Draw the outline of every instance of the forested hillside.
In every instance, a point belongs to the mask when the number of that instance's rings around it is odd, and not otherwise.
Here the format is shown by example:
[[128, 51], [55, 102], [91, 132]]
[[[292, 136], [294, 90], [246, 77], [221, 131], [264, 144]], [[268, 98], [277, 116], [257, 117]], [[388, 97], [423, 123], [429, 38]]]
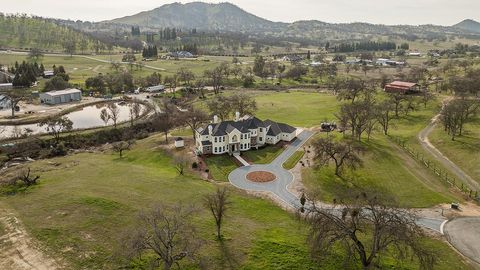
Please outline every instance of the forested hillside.
[[110, 49], [107, 45], [81, 32], [77, 31], [65, 26], [60, 26], [47, 19], [36, 17], [31, 17], [24, 15], [5, 15], [0, 13], [0, 48], [19, 48], [23, 49], [38, 48], [43, 51], [77, 53], [84, 53], [97, 52]]

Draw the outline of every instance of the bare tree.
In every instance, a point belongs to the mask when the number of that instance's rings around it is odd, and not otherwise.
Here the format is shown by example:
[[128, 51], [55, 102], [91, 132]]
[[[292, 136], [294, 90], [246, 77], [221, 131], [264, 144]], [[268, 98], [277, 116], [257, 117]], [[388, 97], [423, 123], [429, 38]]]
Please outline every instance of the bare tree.
[[73, 128], [73, 122], [69, 119], [66, 117], [57, 117], [55, 118], [49, 118], [43, 121], [39, 124], [42, 127], [46, 127], [47, 132], [55, 138], [56, 145], [57, 144], [58, 144], [60, 140], [60, 134], [63, 132], [71, 131]]
[[333, 250], [344, 249], [346, 253], [345, 260], [345, 269], [349, 264], [354, 265], [357, 259], [366, 270], [377, 266], [383, 257], [390, 252], [396, 254], [399, 261], [415, 256], [419, 262], [420, 269], [433, 269], [435, 258], [434, 254], [423, 245], [421, 240], [424, 235], [423, 231], [415, 222], [415, 216], [407, 210], [388, 206], [375, 197], [369, 197], [364, 193], [351, 199], [346, 203], [342, 202], [333, 208], [325, 209], [316, 207], [314, 201], [304, 217], [306, 222], [310, 225], [308, 240], [313, 257], [320, 261], [331, 254]]
[[101, 120], [106, 124], [104, 125], [108, 125], [109, 119], [110, 121], [110, 116], [107, 110], [107, 108], [106, 110], [105, 108], [101, 110], [100, 115]]
[[204, 75], [205, 77], [209, 79], [209, 81], [213, 88], [215, 94], [219, 94], [220, 93], [220, 89], [224, 79], [225, 75], [224, 71], [222, 67], [217, 67], [211, 70], [205, 70]]
[[461, 136], [463, 131], [464, 126], [476, 113], [480, 107], [480, 103], [478, 100], [458, 99], [452, 101], [445, 105], [442, 111], [441, 116], [441, 120], [443, 124], [445, 129], [451, 137], [452, 141], [454, 141], [456, 136]]
[[393, 107], [389, 101], [388, 100], [383, 102], [376, 106], [375, 112], [376, 116], [376, 119], [381, 126], [383, 131], [384, 135], [388, 135], [388, 131], [390, 126], [391, 116], [391, 112], [392, 114]]
[[26, 90], [20, 89], [12, 89], [14, 90], [4, 91], [0, 92], [0, 94], [2, 94], [6, 96], [10, 102], [11, 108], [11, 116], [14, 118], [17, 105], [22, 101], [27, 100], [30, 95]]
[[113, 151], [117, 152], [119, 154], [120, 158], [123, 158], [123, 152], [131, 149], [131, 146], [135, 144], [135, 142], [134, 140], [130, 140], [128, 141], [122, 141], [113, 143], [112, 146]]
[[135, 120], [139, 118], [141, 114], [142, 108], [139, 102], [137, 101], [135, 101], [131, 103], [129, 109], [130, 118], [131, 126], [133, 126]]
[[173, 129], [175, 125], [175, 121], [173, 117], [166, 113], [160, 113], [162, 114], [155, 115], [155, 116], [152, 121], [152, 124], [155, 129], [163, 133], [164, 133], [165, 139], [165, 143], [168, 143], [168, 133]]
[[255, 100], [252, 96], [245, 94], [241, 93], [239, 94], [235, 94], [227, 98], [228, 102], [228, 103], [234, 111], [239, 112], [241, 116], [248, 114], [254, 114], [254, 113], [257, 109], [257, 105]]
[[395, 116], [398, 117], [399, 117], [399, 113], [402, 107], [402, 104], [406, 97], [404, 94], [400, 93], [391, 93], [387, 95], [389, 95], [389, 98], [390, 102], [394, 104], [394, 108]]
[[109, 103], [107, 106], [108, 116], [109, 114], [109, 119], [111, 119], [113, 121], [115, 129], [117, 127], [117, 123], [119, 119], [120, 115], [120, 110], [116, 104], [114, 103]]
[[216, 226], [217, 232], [217, 239], [222, 240], [221, 229], [225, 215], [231, 203], [229, 199], [229, 194], [226, 188], [221, 188], [223, 189], [218, 188], [215, 193], [211, 194], [205, 196], [205, 205], [210, 211], [214, 218]]
[[31, 177], [30, 174], [31, 174], [31, 170], [32, 169], [29, 168], [21, 170], [18, 176], [18, 179], [23, 182], [26, 186], [31, 186], [37, 184], [37, 182], [40, 177], [40, 176]]
[[332, 160], [335, 165], [335, 173], [338, 177], [342, 177], [341, 174], [344, 168], [347, 167], [353, 170], [362, 165], [362, 162], [359, 156], [362, 150], [361, 148], [357, 146], [351, 141], [347, 141], [343, 143], [334, 141], [330, 138], [322, 138], [315, 140], [312, 144], [316, 152], [315, 157], [316, 160], [320, 166], [324, 166], [328, 165]]
[[161, 266], [166, 270], [170, 269], [175, 265], [180, 268], [180, 262], [185, 259], [195, 260], [196, 254], [202, 243], [198, 238], [195, 228], [191, 225], [191, 218], [196, 212], [193, 207], [185, 207], [181, 205], [176, 205], [170, 208], [162, 205], [158, 205], [149, 211], [140, 214], [138, 224], [136, 228], [132, 230], [122, 242], [122, 247], [126, 257], [130, 259], [139, 257], [146, 252], [152, 253], [156, 256], [152, 262], [152, 268]]
[[231, 102], [231, 100], [223, 95], [218, 95], [213, 98], [207, 102], [207, 106], [209, 110], [213, 115], [217, 115], [222, 121], [227, 120], [229, 117], [233, 112], [234, 111]]
[[189, 162], [189, 159], [185, 156], [182, 154], [178, 154], [174, 156], [173, 161], [174, 168], [176, 169], [179, 175], [184, 175], [185, 171], [185, 170], [188, 166]]
[[188, 111], [181, 114], [181, 118], [180, 122], [184, 124], [189, 126], [192, 132], [192, 133], [194, 141], [195, 143], [196, 141], [195, 131], [200, 127], [200, 125], [208, 121], [209, 117], [204, 111], [193, 107], [192, 107], [188, 109]]

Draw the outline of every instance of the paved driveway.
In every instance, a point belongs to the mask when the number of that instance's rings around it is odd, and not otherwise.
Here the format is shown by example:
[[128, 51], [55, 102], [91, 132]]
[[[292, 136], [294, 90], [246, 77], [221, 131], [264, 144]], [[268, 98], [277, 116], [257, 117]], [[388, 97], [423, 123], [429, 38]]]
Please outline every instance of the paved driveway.
[[[294, 178], [293, 174], [289, 171], [283, 168], [282, 166], [296, 151], [300, 149], [303, 145], [314, 133], [310, 131], [304, 131], [298, 135], [296, 140], [291, 143], [272, 163], [263, 165], [253, 165], [241, 167], [230, 173], [229, 178], [230, 183], [238, 188], [249, 191], [268, 192], [276, 196], [292, 208], [300, 208], [300, 201], [298, 197], [290, 192], [287, 187], [293, 182]], [[247, 180], [247, 174], [256, 171], [265, 171], [273, 173], [276, 177], [276, 180], [266, 183], [258, 183]], [[445, 220], [418, 217], [417, 224], [435, 231], [441, 232], [441, 226], [447, 221]], [[326, 203], [324, 207], [329, 207]]]
[[470, 259], [480, 265], [480, 240], [478, 237], [480, 234], [480, 218], [476, 217], [464, 217], [462, 218], [457, 218], [450, 221], [445, 225], [445, 234], [449, 242], [459, 251], [464, 255]]
[[[253, 191], [269, 192], [277, 196], [281, 200], [293, 207], [300, 207], [299, 199], [293, 194], [288, 191], [287, 186], [293, 182], [294, 178], [293, 174], [287, 170], [285, 170], [282, 166], [296, 151], [300, 149], [303, 145], [314, 133], [310, 131], [303, 131], [298, 135], [296, 140], [291, 143], [272, 163], [263, 165], [253, 165], [241, 167], [231, 172], [228, 178], [231, 184], [241, 189]], [[255, 171], [265, 171], [273, 173], [276, 177], [276, 180], [268, 183], [258, 183], [250, 181], [245, 178], [247, 174]]]

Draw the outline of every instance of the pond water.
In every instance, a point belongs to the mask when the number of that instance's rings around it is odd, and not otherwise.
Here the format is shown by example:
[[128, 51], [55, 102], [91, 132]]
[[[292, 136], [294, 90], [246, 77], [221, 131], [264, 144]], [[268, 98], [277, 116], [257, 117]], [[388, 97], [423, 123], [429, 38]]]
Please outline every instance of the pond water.
[[[100, 104], [89, 106], [84, 107], [79, 110], [63, 115], [73, 122], [73, 130], [93, 128], [105, 126], [105, 124], [100, 117], [101, 110], [107, 107], [107, 104], [103, 103], [104, 104]], [[17, 134], [21, 133], [25, 133], [27, 129], [32, 131], [32, 134], [37, 134], [46, 133], [46, 128], [38, 125], [40, 124], [26, 124], [28, 125], [8, 126], [0, 126], [4, 131], [0, 133], [0, 138], [6, 138], [13, 137]], [[118, 102], [114, 104], [116, 104], [119, 109], [119, 116], [116, 124], [130, 120], [130, 111], [129, 113], [130, 103]], [[111, 119], [107, 125], [113, 125], [113, 121]], [[145, 109], [144, 105], [140, 105], [142, 106], [142, 113]]]

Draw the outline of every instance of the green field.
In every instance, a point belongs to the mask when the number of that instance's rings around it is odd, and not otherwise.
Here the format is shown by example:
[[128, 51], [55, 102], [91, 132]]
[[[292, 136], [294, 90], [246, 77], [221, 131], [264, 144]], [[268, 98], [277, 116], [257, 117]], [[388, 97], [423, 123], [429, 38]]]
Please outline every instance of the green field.
[[429, 137], [430, 141], [434, 145], [452, 161], [465, 171], [475, 180], [480, 181], [480, 118], [478, 117], [473, 121], [465, 125], [463, 135], [455, 138], [455, 141], [452, 141], [450, 136], [443, 130], [441, 122], [439, 123]]
[[[104, 269], [119, 268], [118, 261], [112, 256], [119, 247], [119, 240], [124, 230], [134, 222], [137, 212], [159, 202], [169, 205], [179, 202], [198, 204], [199, 209], [195, 216], [195, 225], [205, 242], [200, 253], [202, 264], [209, 269], [306, 269], [338, 269], [341, 265], [342, 253], [333, 256], [319, 267], [310, 260], [305, 242], [305, 229], [294, 217], [268, 201], [247, 196], [232, 189], [232, 207], [225, 222], [224, 233], [227, 240], [222, 246], [214, 240], [214, 225], [209, 213], [201, 207], [202, 196], [213, 191], [214, 186], [191, 175], [180, 177], [171, 165], [171, 160], [157, 147], [163, 136], [159, 135], [141, 141], [120, 160], [117, 155], [106, 153], [82, 153], [62, 158], [33, 162], [31, 167], [42, 176], [40, 184], [22, 194], [1, 198], [1, 201], [12, 207], [34, 237], [38, 239], [52, 256], [61, 257], [75, 269]], [[438, 253], [439, 264], [437, 269], [466, 269], [459, 257], [439, 240], [427, 240]], [[414, 262], [402, 263], [402, 269], [416, 268]], [[386, 267], [395, 264], [390, 257], [383, 262]], [[190, 268], [185, 261], [181, 266]]]
[[303, 150], [298, 150], [300, 151], [296, 151], [283, 165], [283, 167], [288, 170], [289, 170], [295, 167], [297, 164], [303, 157], [305, 153]]
[[256, 98], [258, 109], [256, 116], [263, 120], [270, 119], [274, 121], [286, 123], [293, 126], [300, 127], [306, 127], [319, 126], [323, 120], [335, 120], [334, 113], [339, 109], [339, 104], [336, 100], [336, 97], [330, 94], [312, 92], [293, 91], [289, 92], [282, 92], [278, 93], [274, 92], [265, 92], [257, 95]]
[[243, 152], [242, 155], [246, 160], [251, 162], [254, 164], [268, 164], [272, 162], [275, 158], [283, 152], [284, 148], [277, 146], [267, 146], [265, 147], [257, 150], [253, 149], [249, 151]]
[[233, 160], [233, 158], [227, 155], [222, 155], [218, 156], [214, 156], [206, 157], [205, 159], [205, 163], [206, 161], [209, 170], [214, 180], [224, 182], [228, 182], [228, 175], [234, 170], [238, 167]]

